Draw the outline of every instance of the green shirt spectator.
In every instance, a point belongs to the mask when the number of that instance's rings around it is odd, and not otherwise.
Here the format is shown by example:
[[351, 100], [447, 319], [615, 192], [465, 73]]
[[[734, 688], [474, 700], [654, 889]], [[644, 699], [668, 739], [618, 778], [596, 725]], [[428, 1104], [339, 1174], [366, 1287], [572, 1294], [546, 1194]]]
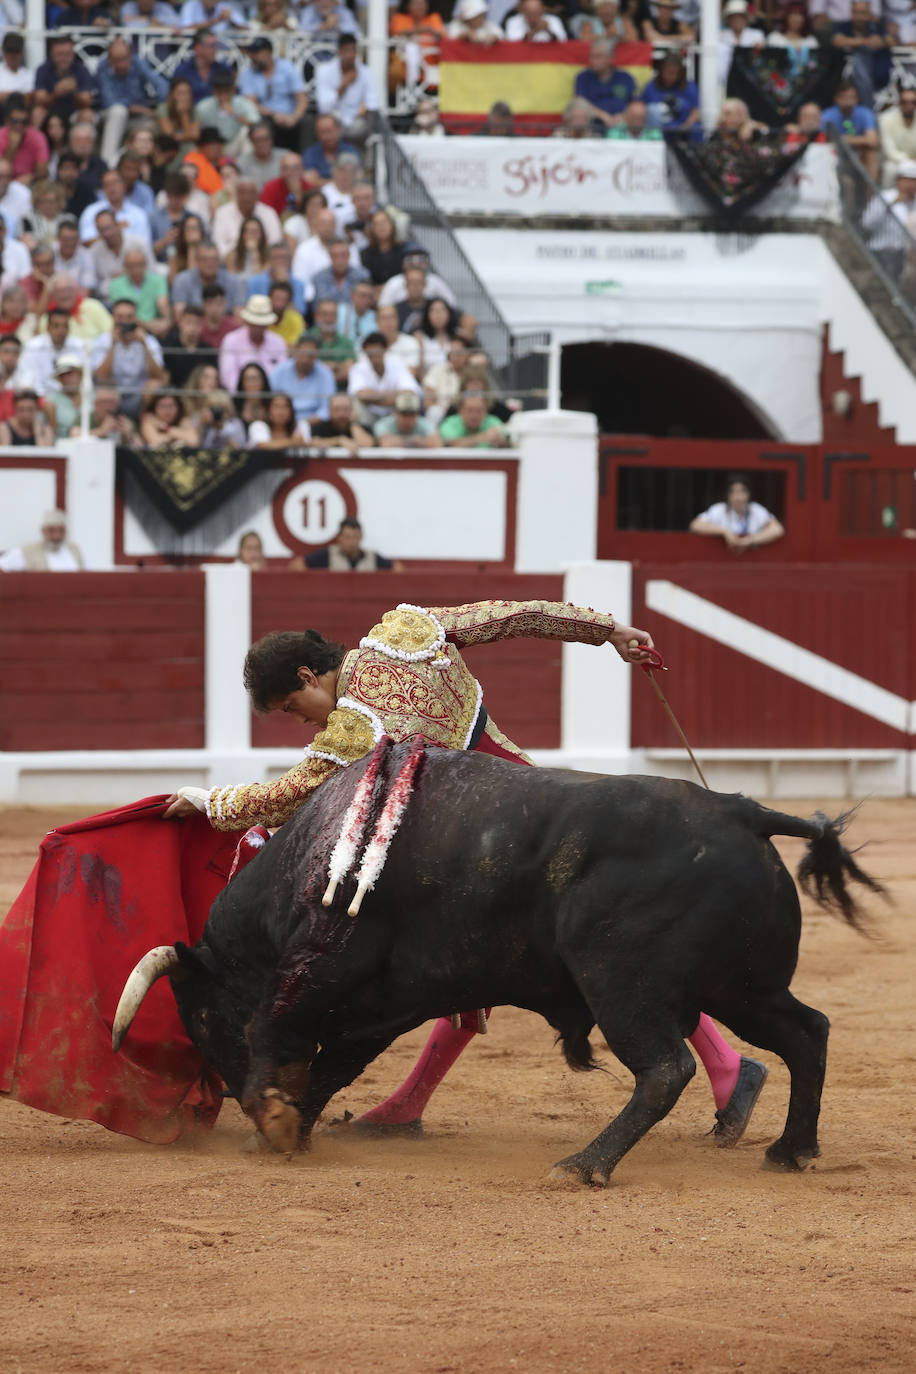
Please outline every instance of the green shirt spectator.
[[464, 396], [460, 401], [457, 414], [445, 418], [439, 426], [439, 434], [444, 446], [469, 447], [504, 447], [508, 442], [508, 437], [504, 426], [495, 415], [487, 413], [485, 396], [477, 393], [472, 393]]
[[662, 131], [657, 127], [651, 127], [648, 123], [649, 110], [647, 104], [641, 100], [633, 100], [627, 105], [620, 123], [607, 128], [605, 136], [609, 139], [633, 141], [659, 141], [663, 139]]
[[159, 306], [163, 300], [168, 301], [168, 286], [165, 278], [155, 273], [145, 272], [142, 279], [139, 283], [125, 272], [111, 280], [110, 287], [110, 298], [113, 302], [119, 299], [130, 299], [136, 306], [138, 319], [146, 323], [162, 318]]

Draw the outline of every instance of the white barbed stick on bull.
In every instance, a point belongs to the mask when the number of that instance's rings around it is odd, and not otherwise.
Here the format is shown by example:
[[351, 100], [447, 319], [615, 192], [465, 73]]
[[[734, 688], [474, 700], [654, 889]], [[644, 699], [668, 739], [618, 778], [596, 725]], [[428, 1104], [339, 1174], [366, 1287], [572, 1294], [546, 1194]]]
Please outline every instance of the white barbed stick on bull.
[[364, 854], [358, 877], [357, 891], [348, 909], [348, 913], [352, 918], [357, 915], [366, 892], [373, 888], [382, 871], [391, 842], [401, 822], [408, 801], [412, 792], [415, 773], [424, 752], [426, 742], [423, 736], [415, 736], [397, 778], [391, 788], [372, 838]]
[[375, 784], [383, 756], [392, 742], [390, 737], [384, 734], [375, 747], [365, 770], [356, 787], [353, 797], [344, 817], [340, 834], [330, 858], [328, 875], [329, 881], [321, 903], [326, 907], [331, 906], [338, 886], [350, 872], [363, 839]]

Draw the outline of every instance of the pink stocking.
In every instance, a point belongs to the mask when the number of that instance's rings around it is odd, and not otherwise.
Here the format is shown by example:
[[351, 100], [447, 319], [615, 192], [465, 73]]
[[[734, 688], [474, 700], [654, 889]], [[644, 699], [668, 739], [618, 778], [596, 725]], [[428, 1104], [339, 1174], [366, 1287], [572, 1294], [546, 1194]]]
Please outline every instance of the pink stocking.
[[454, 1030], [448, 1017], [439, 1018], [414, 1068], [403, 1084], [385, 1101], [359, 1118], [360, 1121], [391, 1125], [408, 1123], [420, 1119], [433, 1093], [446, 1074], [476, 1034], [477, 1013], [462, 1013], [462, 1028]]
[[708, 1015], [701, 1013], [696, 1031], [688, 1039], [698, 1055], [710, 1080], [716, 1106], [719, 1110], [725, 1108], [736, 1087], [742, 1057], [725, 1041]]

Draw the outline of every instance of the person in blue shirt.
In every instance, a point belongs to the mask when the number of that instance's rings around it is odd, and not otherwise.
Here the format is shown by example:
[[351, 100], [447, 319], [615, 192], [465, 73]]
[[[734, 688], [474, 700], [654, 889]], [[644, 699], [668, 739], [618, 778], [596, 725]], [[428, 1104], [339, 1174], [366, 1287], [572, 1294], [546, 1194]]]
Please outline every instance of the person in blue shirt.
[[164, 28], [169, 29], [179, 27], [179, 11], [164, 0], [126, 0], [120, 11], [120, 23], [125, 26], [148, 28]]
[[297, 420], [314, 418], [325, 420], [329, 418], [329, 400], [337, 391], [334, 375], [329, 367], [318, 360], [318, 340], [310, 334], [303, 334], [296, 344], [292, 358], [278, 365], [270, 374], [271, 390], [285, 393], [291, 397]]
[[648, 108], [648, 120], [651, 127], [664, 130], [686, 130], [696, 124], [700, 117], [698, 88], [694, 82], [687, 79], [685, 64], [681, 56], [675, 52], [668, 52], [664, 57], [656, 75], [644, 88], [640, 98]]
[[100, 152], [103, 159], [110, 166], [114, 164], [130, 123], [140, 118], [149, 119], [156, 104], [168, 95], [168, 83], [142, 58], [134, 54], [124, 38], [114, 38], [109, 46], [106, 56], [99, 64], [96, 74], [99, 96], [99, 106], [103, 113], [103, 128]]
[[261, 118], [271, 122], [277, 145], [298, 150], [303, 118], [307, 110], [308, 100], [302, 75], [291, 62], [275, 57], [272, 44], [268, 38], [259, 35], [247, 47], [252, 64], [242, 74], [239, 86], [240, 93], [251, 99], [257, 107]]
[[213, 93], [212, 80], [213, 74], [217, 71], [230, 71], [227, 66], [217, 61], [217, 55], [219, 44], [217, 37], [206, 29], [201, 29], [196, 32], [192, 41], [192, 55], [178, 66], [172, 76], [172, 84], [181, 79], [188, 81], [191, 86], [194, 106]]
[[879, 174], [880, 147], [877, 123], [873, 112], [859, 103], [855, 82], [843, 80], [835, 90], [834, 105], [822, 111], [821, 128], [831, 137], [841, 140], [858, 155], [869, 174], [877, 182]]
[[303, 155], [303, 164], [306, 171], [314, 171], [322, 181], [331, 181], [334, 161], [340, 153], [348, 152], [360, 155], [354, 145], [342, 139], [342, 122], [335, 113], [318, 114], [314, 123], [316, 141], [308, 147]]
[[303, 281], [291, 278], [292, 252], [285, 241], [268, 246], [268, 265], [265, 270], [247, 278], [248, 295], [269, 295], [272, 282], [289, 282], [292, 287], [292, 307], [305, 317], [307, 311]]
[[246, 27], [246, 21], [240, 12], [222, 0], [185, 0], [180, 12], [180, 24], [182, 28], [198, 30], [205, 28], [213, 32], [221, 32], [231, 28], [239, 29]]
[[626, 107], [637, 95], [636, 84], [630, 74], [614, 67], [614, 43], [605, 39], [597, 39], [591, 45], [589, 67], [578, 73], [575, 82], [575, 95], [587, 101], [592, 108], [593, 118], [608, 126], [619, 123]]
[[96, 92], [95, 79], [83, 62], [76, 57], [72, 36], [66, 32], [50, 35], [48, 42], [48, 59], [36, 69], [34, 87], [34, 107], [39, 112], [41, 124], [50, 112], [57, 114], [69, 125], [76, 111], [91, 109]]

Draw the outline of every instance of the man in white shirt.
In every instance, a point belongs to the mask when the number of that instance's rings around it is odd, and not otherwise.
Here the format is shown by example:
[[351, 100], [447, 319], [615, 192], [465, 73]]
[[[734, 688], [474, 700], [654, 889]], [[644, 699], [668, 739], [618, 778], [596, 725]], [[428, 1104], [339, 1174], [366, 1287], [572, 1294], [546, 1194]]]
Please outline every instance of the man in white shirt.
[[567, 41], [567, 35], [561, 20], [555, 16], [545, 12], [542, 0], [521, 0], [517, 13], [508, 19], [505, 24], [505, 36], [507, 41], [542, 42]]
[[422, 308], [420, 301], [420, 289], [423, 301], [439, 296], [455, 309], [457, 302], [453, 292], [444, 280], [435, 273], [429, 270], [429, 257], [423, 249], [414, 252], [406, 251], [404, 255], [402, 272], [389, 279], [383, 287], [378, 299], [378, 305], [399, 305], [411, 299], [411, 292], [408, 288], [408, 281], [419, 286], [415, 277], [411, 277], [407, 274], [423, 272], [422, 286], [414, 293], [417, 299], [413, 301], [415, 308]]
[[125, 231], [109, 209], [104, 208], [97, 211], [96, 224], [97, 236], [89, 252], [95, 279], [95, 289], [104, 304], [108, 305], [110, 284], [113, 279], [123, 273], [125, 256], [130, 251], [138, 249], [144, 254], [149, 272], [156, 269], [149, 242]]
[[363, 342], [363, 351], [350, 369], [347, 391], [361, 407], [364, 415], [368, 416], [372, 424], [392, 412], [397, 394], [406, 390], [422, 395], [419, 383], [405, 364], [386, 355], [386, 341], [382, 333], [376, 332], [367, 336]]
[[11, 549], [0, 558], [0, 572], [34, 571], [78, 571], [84, 567], [81, 551], [77, 545], [67, 541], [67, 517], [63, 511], [57, 509], [46, 512], [41, 529], [41, 541]]
[[736, 47], [748, 47], [765, 46], [766, 37], [762, 30], [749, 25], [747, 0], [729, 0], [722, 11], [724, 24], [719, 35], [719, 78], [722, 86], [726, 87], [732, 58]]
[[2, 60], [0, 60], [0, 96], [6, 96], [12, 93], [27, 95], [34, 90], [34, 72], [24, 65], [24, 39], [20, 33], [7, 31], [3, 37], [2, 48]]
[[94, 291], [96, 284], [96, 276], [89, 250], [80, 243], [78, 221], [75, 216], [65, 215], [58, 220], [58, 236], [54, 244], [55, 254], [55, 271], [71, 274], [76, 277], [81, 289], [86, 292]]
[[95, 242], [98, 236], [96, 217], [101, 210], [106, 209], [112, 211], [118, 223], [130, 234], [141, 238], [147, 245], [151, 245], [151, 234], [149, 216], [125, 198], [125, 183], [120, 173], [115, 169], [108, 169], [101, 178], [101, 198], [86, 208], [81, 215], [79, 224], [81, 241], [88, 246]]
[[377, 332], [382, 334], [386, 343], [386, 357], [401, 362], [419, 379], [422, 369], [422, 357], [420, 345], [416, 338], [400, 331], [397, 308], [391, 305], [378, 307], [376, 311]]
[[[300, 244], [293, 257], [291, 272], [293, 278], [303, 283], [307, 300], [312, 298], [312, 281], [315, 275], [331, 265], [330, 246], [337, 238], [336, 218], [331, 210], [323, 209], [315, 217], [315, 233]], [[355, 249], [350, 246], [350, 266], [360, 266], [359, 257]]]
[[15, 285], [31, 273], [31, 262], [29, 252], [23, 244], [9, 234], [5, 217], [0, 213], [0, 290], [5, 290], [10, 286]]
[[268, 245], [283, 242], [283, 233], [281, 223], [276, 211], [258, 200], [258, 184], [253, 178], [242, 178], [236, 183], [235, 200], [222, 205], [214, 214], [211, 227], [211, 239], [218, 249], [221, 261], [225, 261], [231, 250], [236, 246], [244, 220], [250, 217], [258, 219], [265, 231]]
[[881, 147], [884, 162], [882, 178], [885, 188], [894, 186], [898, 165], [916, 157], [916, 88], [905, 87], [900, 90], [897, 105], [884, 110], [878, 117]]
[[32, 209], [32, 197], [30, 189], [20, 181], [13, 179], [13, 164], [7, 157], [0, 157], [0, 212], [11, 237], [18, 235], [20, 219]]
[[852, 15], [852, 0], [809, 0], [808, 9], [809, 19], [813, 19], [817, 16], [824, 15], [833, 24], [845, 23], [850, 22]]
[[83, 359], [86, 354], [87, 346], [85, 342], [69, 338], [70, 316], [66, 310], [55, 308], [49, 312], [47, 320], [47, 331], [34, 336], [25, 344], [15, 377], [16, 387], [34, 390], [42, 397], [48, 392], [59, 388], [59, 384], [53, 376], [57, 361], [64, 353], [76, 355]]
[[319, 114], [333, 113], [341, 120], [343, 138], [358, 145], [365, 142], [372, 129], [371, 115], [379, 109], [379, 98], [369, 69], [357, 56], [357, 40], [355, 35], [345, 33], [340, 35], [337, 57], [319, 64], [315, 78], [315, 98]]
[[322, 188], [328, 207], [335, 216], [338, 235], [343, 236], [348, 226], [356, 220], [356, 214], [352, 194], [361, 165], [358, 157], [353, 153], [344, 152], [338, 155], [334, 161], [331, 181], [324, 184]]

